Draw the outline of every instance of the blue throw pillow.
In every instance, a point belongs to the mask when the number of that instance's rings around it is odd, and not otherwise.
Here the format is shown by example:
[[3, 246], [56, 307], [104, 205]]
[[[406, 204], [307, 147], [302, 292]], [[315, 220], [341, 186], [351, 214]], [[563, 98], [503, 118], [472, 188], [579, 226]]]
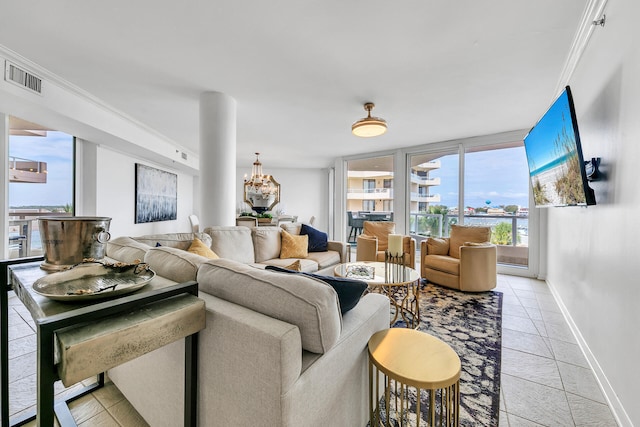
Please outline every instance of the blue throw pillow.
[[310, 226], [306, 224], [302, 224], [301, 228], [300, 235], [308, 235], [308, 252], [322, 252], [327, 251], [328, 243], [328, 238], [327, 234]]
[[296, 274], [300, 274], [321, 280], [333, 287], [337, 294], [342, 315], [344, 314], [356, 306], [368, 286], [364, 281], [345, 278], [319, 275], [311, 273], [299, 272], [275, 266], [267, 266], [266, 269], [285, 273]]

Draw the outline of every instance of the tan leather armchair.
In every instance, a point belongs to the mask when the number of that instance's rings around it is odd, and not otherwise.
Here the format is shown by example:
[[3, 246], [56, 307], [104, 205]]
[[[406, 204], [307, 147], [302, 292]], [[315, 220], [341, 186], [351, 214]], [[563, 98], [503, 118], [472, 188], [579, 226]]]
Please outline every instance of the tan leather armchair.
[[[395, 223], [387, 221], [364, 221], [362, 234], [357, 237], [356, 256], [356, 261], [375, 261], [384, 262], [385, 258], [385, 252], [388, 248], [388, 234], [395, 234]], [[408, 236], [403, 236], [404, 265], [415, 269], [416, 240]]]
[[421, 242], [420, 260], [421, 264], [421, 276], [427, 281], [458, 290], [472, 292], [480, 292], [492, 289], [497, 285], [497, 255], [496, 246], [490, 243], [491, 233], [491, 227], [463, 226], [453, 225], [449, 238], [429, 238]]

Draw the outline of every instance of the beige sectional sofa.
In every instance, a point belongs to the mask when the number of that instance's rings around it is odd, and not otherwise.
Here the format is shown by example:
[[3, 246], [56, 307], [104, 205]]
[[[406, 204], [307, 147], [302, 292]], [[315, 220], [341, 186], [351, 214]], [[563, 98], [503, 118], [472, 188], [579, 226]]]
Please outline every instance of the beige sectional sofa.
[[[200, 426], [365, 426], [368, 419], [368, 374], [366, 344], [371, 335], [389, 325], [389, 300], [380, 294], [368, 294], [361, 297], [353, 309], [341, 314], [337, 292], [325, 282], [302, 274], [291, 274], [266, 270], [263, 258], [254, 256], [253, 260], [209, 259], [172, 246], [188, 248], [194, 235], [161, 235], [138, 238], [119, 237], [108, 243], [107, 254], [109, 258], [127, 262], [142, 258], [159, 275], [175, 281], [198, 280], [201, 297], [206, 303], [206, 328], [200, 332], [198, 382], [198, 417]], [[108, 375], [151, 426], [182, 426], [184, 342], [178, 341], [111, 370]], [[232, 241], [219, 236], [242, 234], [241, 243], [248, 244], [245, 231], [217, 228], [199, 237], [222, 256], [227, 254], [217, 243]], [[274, 237], [266, 234], [265, 241]], [[154, 243], [156, 237], [165, 239]], [[320, 271], [324, 262], [318, 262]]]
[[281, 234], [283, 229], [293, 235], [300, 235], [302, 223], [286, 223], [278, 227], [261, 227], [251, 228], [240, 226], [222, 226], [208, 227], [203, 232], [212, 238], [211, 249], [222, 258], [230, 259], [247, 264], [270, 265], [284, 267], [289, 265], [296, 260], [300, 260], [302, 271], [332, 275], [336, 264], [347, 262], [348, 246], [345, 242], [327, 241], [327, 250], [319, 252], [308, 252], [306, 257], [280, 258], [282, 246]]

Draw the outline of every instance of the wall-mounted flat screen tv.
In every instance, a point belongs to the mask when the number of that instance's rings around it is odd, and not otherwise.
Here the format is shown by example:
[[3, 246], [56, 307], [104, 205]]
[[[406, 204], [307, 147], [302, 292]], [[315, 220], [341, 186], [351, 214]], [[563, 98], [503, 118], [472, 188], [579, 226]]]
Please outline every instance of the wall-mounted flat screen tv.
[[525, 148], [536, 207], [590, 205], [596, 205], [594, 192], [588, 185], [579, 134], [577, 121], [570, 88], [568, 85], [538, 122], [530, 131], [524, 139]]

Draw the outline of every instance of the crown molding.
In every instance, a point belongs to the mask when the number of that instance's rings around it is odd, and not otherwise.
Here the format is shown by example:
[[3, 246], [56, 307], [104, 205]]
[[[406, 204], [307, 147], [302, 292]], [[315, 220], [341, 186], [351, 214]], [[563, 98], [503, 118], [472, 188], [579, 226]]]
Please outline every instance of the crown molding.
[[596, 27], [594, 22], [602, 18], [608, 0], [589, 0], [586, 6], [573, 42], [566, 61], [563, 68], [554, 93], [554, 98], [568, 84], [589, 42], [591, 36]]

